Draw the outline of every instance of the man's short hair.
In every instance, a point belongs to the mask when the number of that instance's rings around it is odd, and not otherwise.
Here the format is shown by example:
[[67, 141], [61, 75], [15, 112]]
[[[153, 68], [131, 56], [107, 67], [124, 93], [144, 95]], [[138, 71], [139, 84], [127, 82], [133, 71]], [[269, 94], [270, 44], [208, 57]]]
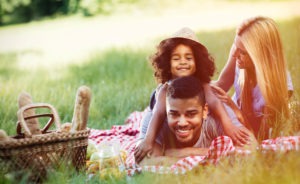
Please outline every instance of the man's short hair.
[[185, 77], [180, 77], [173, 80], [169, 85], [167, 91], [167, 97], [175, 98], [180, 99], [185, 99], [192, 98], [198, 96], [199, 96], [199, 98], [201, 105], [204, 105], [205, 103], [205, 96], [204, 92], [203, 85], [200, 80], [192, 76], [187, 76]]

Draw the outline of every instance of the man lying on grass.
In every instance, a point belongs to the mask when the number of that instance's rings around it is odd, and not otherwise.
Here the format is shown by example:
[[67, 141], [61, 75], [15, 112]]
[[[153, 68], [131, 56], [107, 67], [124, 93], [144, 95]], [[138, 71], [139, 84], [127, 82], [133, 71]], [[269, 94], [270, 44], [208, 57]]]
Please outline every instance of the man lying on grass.
[[[152, 154], [147, 156], [141, 161], [140, 165], [166, 164], [166, 165], [174, 163], [179, 158], [196, 155], [206, 155], [208, 151], [208, 148], [213, 140], [217, 137], [223, 135], [222, 125], [216, 121], [208, 111], [207, 105], [205, 101], [204, 91], [200, 82], [197, 78], [190, 76], [188, 77], [183, 77], [173, 80], [169, 85], [165, 85], [161, 90], [167, 90], [167, 92], [158, 94], [160, 98], [166, 98], [167, 122], [164, 123], [156, 140]], [[253, 146], [256, 141], [252, 133], [247, 128], [243, 127], [251, 136], [249, 141]], [[235, 123], [235, 126], [244, 126], [239, 123]], [[166, 97], [162, 96], [161, 94], [166, 94]]]

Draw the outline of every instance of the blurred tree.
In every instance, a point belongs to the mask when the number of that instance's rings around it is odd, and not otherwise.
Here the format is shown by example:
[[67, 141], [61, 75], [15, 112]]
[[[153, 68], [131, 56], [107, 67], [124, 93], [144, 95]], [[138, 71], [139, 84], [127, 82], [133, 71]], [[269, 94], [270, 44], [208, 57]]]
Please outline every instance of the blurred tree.
[[92, 16], [100, 13], [105, 14], [109, 14], [113, 12], [115, 8], [121, 4], [133, 4], [139, 1], [145, 1], [143, 0], [0, 0], [0, 25], [15, 23], [27, 22], [33, 20], [37, 20], [47, 16], [72, 14], [76, 13], [80, 10], [86, 16]]
[[69, 9], [69, 2], [72, 1], [72, 4], [74, 4], [74, 1], [78, 3], [79, 0], [2, 0], [0, 2], [0, 16], [1, 24], [6, 23], [14, 23], [27, 22], [32, 20], [36, 20], [46, 16], [50, 16], [56, 14], [67, 14]]
[[0, 24], [1, 26], [4, 22], [4, 16], [11, 14], [15, 11], [21, 7], [28, 6], [31, 2], [31, 0], [1, 0], [0, 3]]

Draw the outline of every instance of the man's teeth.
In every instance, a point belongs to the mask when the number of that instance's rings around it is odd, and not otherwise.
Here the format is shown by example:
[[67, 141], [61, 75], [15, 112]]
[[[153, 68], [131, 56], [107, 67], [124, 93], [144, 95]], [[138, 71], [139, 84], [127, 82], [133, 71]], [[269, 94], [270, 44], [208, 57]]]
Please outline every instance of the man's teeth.
[[189, 131], [189, 129], [179, 129], [176, 131], [184, 133]]

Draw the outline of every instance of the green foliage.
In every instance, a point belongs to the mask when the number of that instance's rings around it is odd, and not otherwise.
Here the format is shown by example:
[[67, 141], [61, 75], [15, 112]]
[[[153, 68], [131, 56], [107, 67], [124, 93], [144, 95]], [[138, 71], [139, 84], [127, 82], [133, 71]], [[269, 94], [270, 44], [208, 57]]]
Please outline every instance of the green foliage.
[[[70, 0], [16, 0], [12, 1], [8, 0], [2, 0], [0, 3], [1, 18], [0, 19], [1, 20], [0, 25], [2, 24], [6, 24], [26, 22], [33, 20], [41, 19], [42, 18], [46, 16], [50, 16], [56, 14], [67, 14], [69, 9], [69, 1]], [[72, 0], [70, 3], [72, 3], [70, 8], [74, 8], [74, 0]]]
[[129, 4], [127, 5], [133, 4], [139, 1], [140, 0], [81, 0], [80, 3], [79, 8], [83, 15], [86, 16], [93, 16], [97, 14], [111, 14], [116, 10], [118, 6], [121, 6], [125, 4]]
[[0, 25], [3, 25], [17, 23], [28, 22], [32, 20], [38, 20], [49, 16], [73, 14], [78, 12], [82, 12], [84, 16], [90, 16], [98, 14], [109, 14], [113, 12], [121, 4], [134, 4], [140, 0], [0, 0]]

